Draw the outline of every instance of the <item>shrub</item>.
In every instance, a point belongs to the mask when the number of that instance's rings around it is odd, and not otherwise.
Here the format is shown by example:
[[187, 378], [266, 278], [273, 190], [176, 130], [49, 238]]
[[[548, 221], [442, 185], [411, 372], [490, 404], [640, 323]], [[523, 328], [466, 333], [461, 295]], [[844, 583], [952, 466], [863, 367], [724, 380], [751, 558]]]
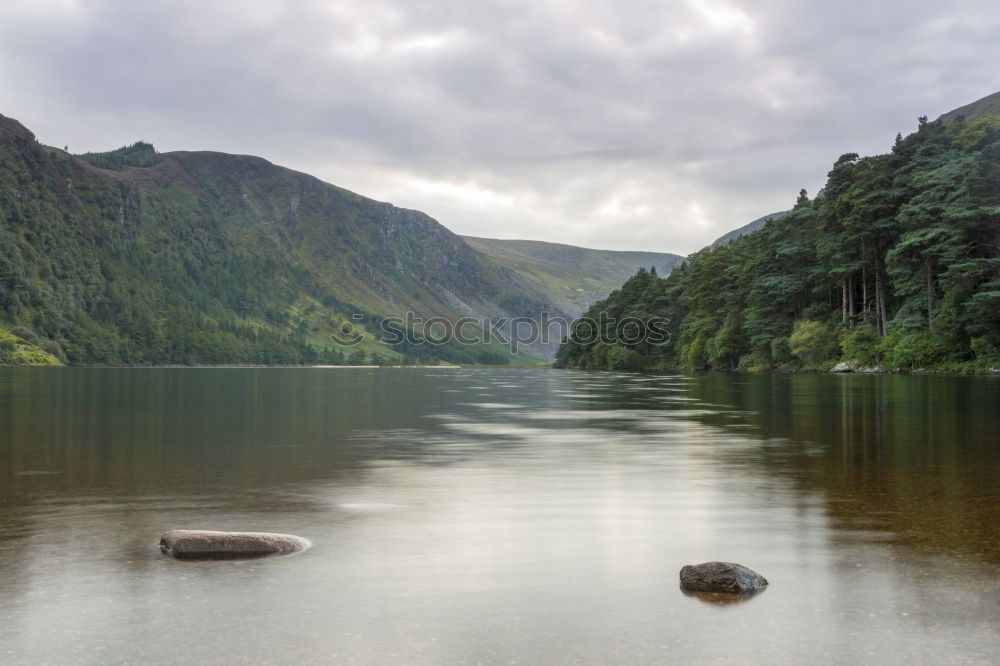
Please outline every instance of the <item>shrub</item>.
[[703, 334], [697, 337], [687, 348], [684, 355], [684, 366], [693, 369], [705, 369], [708, 364], [707, 352], [706, 348], [707, 344], [707, 337]]
[[770, 351], [771, 357], [776, 364], [785, 364], [792, 360], [792, 353], [789, 337], [779, 337], [772, 339], [770, 346]]
[[881, 359], [879, 345], [881, 341], [875, 328], [870, 324], [862, 324], [851, 329], [843, 330], [839, 336], [839, 345], [846, 359], [854, 360], [862, 366], [869, 366], [878, 365]]
[[645, 358], [640, 354], [634, 350], [620, 346], [613, 346], [608, 353], [608, 368], [615, 370], [640, 370], [644, 368], [645, 364]]
[[22, 339], [32, 344], [37, 344], [39, 340], [38, 336], [30, 329], [24, 326], [15, 326], [10, 331], [13, 335]]
[[985, 337], [978, 337], [971, 340], [971, 348], [975, 355], [977, 362], [985, 367], [995, 368], [1000, 366], [1000, 348]]
[[739, 327], [731, 316], [722, 327], [706, 342], [707, 363], [713, 367], [723, 369], [730, 369], [737, 366], [740, 348], [740, 342]]
[[832, 357], [835, 343], [835, 336], [827, 325], [822, 322], [803, 320], [795, 323], [789, 342], [791, 352], [800, 359], [806, 368], [816, 368], [824, 361]]
[[42, 349], [53, 356], [57, 358], [60, 362], [65, 363], [67, 362], [66, 354], [59, 343], [53, 340], [45, 340], [41, 346]]
[[897, 332], [883, 339], [880, 349], [884, 355], [885, 362], [888, 367], [904, 369], [914, 369], [937, 366], [949, 360], [953, 349], [943, 337], [932, 333], [915, 334], [900, 336]]
[[12, 364], [14, 361], [16, 348], [16, 344], [11, 339], [0, 339], [0, 365], [5, 365]]

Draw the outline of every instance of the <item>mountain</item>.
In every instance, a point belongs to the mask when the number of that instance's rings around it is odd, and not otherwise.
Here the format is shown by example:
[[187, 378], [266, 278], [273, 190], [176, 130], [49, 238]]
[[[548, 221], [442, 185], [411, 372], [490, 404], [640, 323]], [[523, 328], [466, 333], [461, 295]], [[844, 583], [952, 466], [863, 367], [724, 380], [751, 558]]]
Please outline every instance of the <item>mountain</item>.
[[[627, 369], [828, 369], [839, 361], [853, 367], [911, 370], [978, 371], [1000, 368], [1000, 108], [1000, 92], [929, 122], [922, 116], [916, 132], [897, 139], [890, 153], [868, 157], [848, 152], [835, 161], [822, 194], [810, 201], [803, 190], [791, 211], [730, 242], [716, 244], [690, 256], [665, 278], [641, 271], [585, 313], [585, 321], [605, 322], [595, 336], [592, 323], [561, 346], [555, 364], [560, 367]], [[618, 331], [613, 323], [629, 317], [647, 321], [650, 336]]]
[[964, 118], [968, 122], [973, 122], [988, 117], [1000, 117], [1000, 92], [996, 92], [969, 104], [963, 106], [941, 115], [939, 119], [943, 124], [948, 124], [960, 118]]
[[546, 294], [550, 301], [565, 312], [578, 315], [597, 300], [605, 297], [641, 268], [655, 267], [662, 275], [668, 274], [674, 265], [684, 259], [679, 255], [653, 252], [596, 250], [540, 241], [487, 239], [467, 236], [463, 239], [473, 248], [491, 257], [500, 264], [514, 270], [531, 290]]
[[710, 248], [715, 248], [721, 245], [727, 244], [741, 237], [759, 230], [765, 226], [769, 221], [778, 219], [790, 212], [786, 210], [766, 215], [756, 219], [745, 225], [729, 232], [718, 238], [709, 245]]
[[[515, 356], [502, 344], [426, 344], [426, 337], [468, 318], [538, 317], [543, 313], [570, 318], [579, 308], [561, 294], [551, 298], [537, 279], [475, 249], [426, 214], [375, 201], [255, 157], [208, 152], [157, 153], [152, 145], [141, 142], [115, 151], [77, 156], [41, 144], [17, 121], [0, 115], [0, 326], [22, 353], [38, 349], [71, 364], [118, 364], [438, 362], [486, 363], [531, 362], [554, 353], [554, 346], [535, 346]], [[430, 332], [417, 323], [402, 325], [410, 334], [408, 343], [386, 345], [385, 319], [410, 314], [439, 322]], [[349, 348], [330, 341], [354, 326], [366, 336], [361, 344]]]
[[[546, 316], [570, 320], [642, 266], [655, 266], [665, 274], [680, 257], [664, 253], [606, 252], [550, 243], [461, 238], [425, 214], [375, 201], [255, 157], [208, 152], [158, 152], [144, 141], [109, 152], [74, 155], [41, 144], [17, 121], [0, 115], [0, 364], [61, 361], [73, 364], [318, 363], [410, 362], [529, 363], [555, 356], [556, 341], [522, 343], [517, 355], [496, 335], [510, 337], [510, 324], [490, 328], [495, 321]], [[465, 337], [494, 339], [480, 344], [431, 344], [427, 339], [462, 324]], [[353, 328], [365, 338], [356, 347], [337, 344]], [[388, 344], [405, 332], [405, 342]], [[420, 322], [437, 320], [431, 330]]]

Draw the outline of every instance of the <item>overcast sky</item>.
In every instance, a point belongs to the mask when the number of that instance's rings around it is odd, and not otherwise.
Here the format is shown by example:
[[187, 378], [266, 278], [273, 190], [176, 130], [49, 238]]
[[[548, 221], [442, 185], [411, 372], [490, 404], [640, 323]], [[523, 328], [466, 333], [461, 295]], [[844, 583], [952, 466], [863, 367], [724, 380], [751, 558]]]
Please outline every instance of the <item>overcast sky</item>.
[[602, 248], [690, 252], [758, 216], [791, 206], [800, 187], [815, 193], [835, 159], [844, 152], [885, 153], [897, 132], [912, 132], [920, 115], [933, 117], [1000, 89], [1000, 10], [995, 0], [944, 2], [877, 0], [835, 2], [698, 0], [536, 1], [353, 0], [305, 1], [5, 0], [0, 4], [0, 113], [18, 119], [48, 145], [68, 145], [73, 153], [114, 148], [141, 138], [162, 150], [216, 150], [260, 156], [374, 198], [425, 211], [459, 234], [545, 240]]

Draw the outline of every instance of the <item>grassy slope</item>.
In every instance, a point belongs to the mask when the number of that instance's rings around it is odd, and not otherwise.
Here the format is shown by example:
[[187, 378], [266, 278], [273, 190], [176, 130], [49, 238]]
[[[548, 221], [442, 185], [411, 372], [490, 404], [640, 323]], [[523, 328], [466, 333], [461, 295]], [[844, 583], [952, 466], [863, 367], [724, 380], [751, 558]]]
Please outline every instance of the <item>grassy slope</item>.
[[61, 365], [60, 361], [55, 356], [24, 339], [15, 335], [10, 332], [0, 328], [0, 365], [31, 366], [50, 366]]
[[666, 274], [683, 257], [666, 253], [595, 250], [548, 242], [517, 240], [505, 240], [463, 237], [469, 245], [515, 271], [524, 283], [534, 290], [547, 294], [551, 301], [571, 315], [579, 315], [590, 305], [616, 289], [641, 267], [655, 266], [661, 274]]
[[943, 114], [940, 118], [945, 124], [955, 121], [960, 117], [964, 117], [969, 123], [987, 117], [1000, 115], [1000, 92], [996, 92], [976, 101]]

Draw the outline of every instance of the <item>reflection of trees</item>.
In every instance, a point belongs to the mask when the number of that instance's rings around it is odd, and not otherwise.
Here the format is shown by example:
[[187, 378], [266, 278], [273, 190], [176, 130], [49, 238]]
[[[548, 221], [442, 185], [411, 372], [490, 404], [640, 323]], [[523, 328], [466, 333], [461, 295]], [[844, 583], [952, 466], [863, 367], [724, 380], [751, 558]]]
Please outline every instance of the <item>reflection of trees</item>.
[[[704, 402], [730, 405], [745, 411], [745, 418], [763, 440], [784, 440], [788, 445], [770, 448], [758, 460], [771, 472], [790, 478], [803, 490], [824, 492], [828, 497], [828, 514], [849, 529], [891, 531], [895, 540], [917, 548], [941, 549], [970, 554], [1000, 562], [1000, 452], [997, 447], [1000, 430], [1000, 384], [991, 378], [952, 376], [855, 376], [757, 374], [753, 375], [704, 374], [692, 376], [690, 394]], [[699, 421], [726, 429], [735, 423], [722, 413], [699, 416]]]
[[[377, 428], [389, 420], [411, 422], [420, 414], [435, 410], [440, 398], [434, 390], [417, 390], [420, 379], [427, 385], [428, 378], [404, 373], [392, 379], [415, 384], [412, 391], [380, 389], [385, 376], [369, 370], [245, 369], [105, 369], [40, 372], [8, 370], [13, 381], [1, 382], [0, 450], [12, 470], [58, 470], [59, 477], [22, 479], [22, 485], [48, 483], [54, 488], [109, 487], [113, 493], [149, 493], [161, 488], [173, 495], [228, 487], [263, 489], [273, 482], [286, 483], [326, 476], [364, 464], [363, 444], [349, 436], [356, 431]], [[0, 497], [10, 500], [21, 492], [15, 485], [0, 484]]]
[[[150, 531], [148, 511], [167, 517], [171, 512], [205, 511], [208, 516], [244, 511], [257, 513], [311, 510], [315, 497], [287, 492], [300, 483], [363, 475], [374, 444], [354, 435], [396, 421], [411, 424], [421, 414], [436, 411], [442, 396], [433, 389], [435, 380], [413, 370], [389, 376], [372, 370], [248, 369], [36, 369], [0, 368], [0, 570], [21, 558], [33, 535], [52, 528], [37, 522], [57, 511], [67, 525], [75, 525], [74, 512], [91, 517], [98, 511], [117, 526], [128, 526], [135, 535]], [[45, 534], [46, 543], [59, 543], [63, 537]], [[385, 391], [384, 381], [395, 381], [397, 389]], [[22, 475], [34, 471], [59, 472], [54, 474]], [[82, 548], [82, 544], [63, 544], [69, 548]], [[139, 563], [142, 553], [131, 553]]]

